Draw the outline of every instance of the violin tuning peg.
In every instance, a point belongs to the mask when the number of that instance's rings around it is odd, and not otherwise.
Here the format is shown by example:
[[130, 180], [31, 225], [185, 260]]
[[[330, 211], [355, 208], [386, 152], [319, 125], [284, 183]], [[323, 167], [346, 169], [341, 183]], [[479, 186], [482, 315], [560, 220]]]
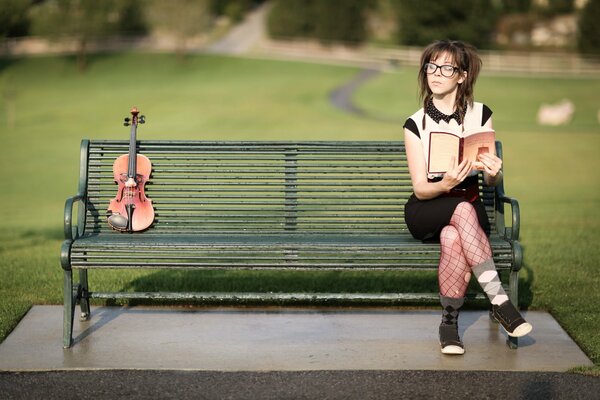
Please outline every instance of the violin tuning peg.
[[145, 122], [145, 116], [143, 115], [142, 114], [139, 118], [139, 123], [144, 124]]

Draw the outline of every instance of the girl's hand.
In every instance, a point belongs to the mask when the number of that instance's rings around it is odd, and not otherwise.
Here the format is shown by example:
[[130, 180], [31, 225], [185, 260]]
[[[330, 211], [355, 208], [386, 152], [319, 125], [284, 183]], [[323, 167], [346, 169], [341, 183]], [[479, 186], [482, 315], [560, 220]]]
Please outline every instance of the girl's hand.
[[470, 172], [472, 168], [472, 162], [466, 159], [465, 159], [459, 164], [457, 164], [456, 158], [453, 156], [452, 161], [453, 168], [446, 172], [441, 182], [442, 182], [447, 191], [449, 191], [456, 186], [462, 182], [463, 182]]
[[502, 160], [494, 154], [488, 153], [483, 153], [476, 156], [481, 163], [485, 172], [492, 178], [496, 177], [501, 169], [502, 165]]

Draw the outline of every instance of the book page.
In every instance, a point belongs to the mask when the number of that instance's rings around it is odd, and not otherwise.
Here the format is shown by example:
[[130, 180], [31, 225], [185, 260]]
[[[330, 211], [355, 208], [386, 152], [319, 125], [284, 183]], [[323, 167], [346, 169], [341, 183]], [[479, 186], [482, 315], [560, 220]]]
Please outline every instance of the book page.
[[453, 134], [444, 132], [430, 132], [429, 153], [429, 160], [428, 173], [443, 173], [452, 168], [452, 158], [454, 157], [458, 163], [458, 158], [460, 141], [459, 137]]
[[465, 137], [463, 143], [463, 159], [467, 158], [475, 163], [474, 166], [475, 169], [484, 169], [481, 163], [477, 161], [477, 156], [482, 153], [487, 153], [496, 154], [495, 147], [495, 132], [491, 130], [489, 131], [476, 133]]

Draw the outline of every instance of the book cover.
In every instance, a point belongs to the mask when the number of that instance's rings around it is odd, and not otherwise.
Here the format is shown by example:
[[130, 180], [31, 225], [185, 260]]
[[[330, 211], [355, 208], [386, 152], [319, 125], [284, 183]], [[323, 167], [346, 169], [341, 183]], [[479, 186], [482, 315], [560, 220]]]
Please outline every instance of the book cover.
[[483, 131], [465, 132], [464, 138], [449, 132], [431, 132], [429, 142], [429, 157], [428, 174], [437, 174], [444, 173], [453, 167], [451, 159], [455, 158], [459, 164], [466, 158], [474, 162], [474, 169], [483, 170], [483, 165], [477, 159], [477, 155], [483, 153], [490, 153], [495, 154], [495, 131], [491, 129], [487, 129]]

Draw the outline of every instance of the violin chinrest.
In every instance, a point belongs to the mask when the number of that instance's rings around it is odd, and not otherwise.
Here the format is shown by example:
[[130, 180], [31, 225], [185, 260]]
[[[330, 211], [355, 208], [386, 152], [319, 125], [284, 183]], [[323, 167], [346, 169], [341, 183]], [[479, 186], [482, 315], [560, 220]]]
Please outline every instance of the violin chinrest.
[[108, 218], [108, 222], [111, 227], [116, 230], [123, 231], [123, 230], [127, 230], [128, 226], [128, 219], [122, 215], [118, 213], [112, 213]]

